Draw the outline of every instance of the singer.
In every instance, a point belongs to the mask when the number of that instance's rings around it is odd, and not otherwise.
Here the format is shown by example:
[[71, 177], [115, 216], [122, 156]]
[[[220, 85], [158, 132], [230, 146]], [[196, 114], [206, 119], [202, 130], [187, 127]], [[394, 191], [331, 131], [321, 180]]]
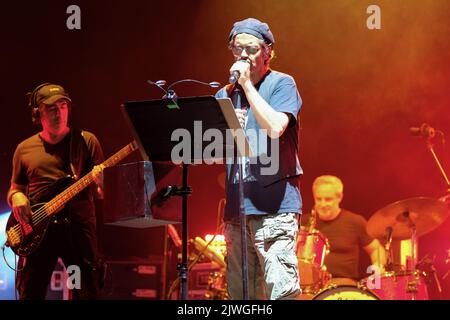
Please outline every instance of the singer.
[[[264, 150], [270, 154], [270, 139], [279, 139], [279, 153], [275, 157], [279, 162], [278, 171], [270, 176], [261, 173], [262, 164], [259, 160], [246, 162], [244, 172], [244, 197], [245, 213], [247, 218], [248, 268], [249, 279], [248, 286], [249, 299], [295, 299], [300, 292], [297, 257], [295, 252], [298, 229], [298, 219], [301, 213], [302, 204], [299, 187], [299, 176], [303, 173], [298, 158], [298, 137], [299, 123], [297, 117], [301, 107], [302, 101], [295, 82], [291, 76], [271, 69], [269, 64], [274, 56], [274, 37], [267, 24], [253, 18], [249, 18], [235, 23], [229, 35], [229, 46], [235, 61], [230, 70], [230, 84], [220, 90], [215, 97], [230, 97], [236, 108], [235, 112], [244, 130], [265, 130], [264, 139], [250, 142], [251, 148], [258, 151], [257, 158], [263, 155]], [[227, 167], [226, 182], [226, 195], [227, 199], [224, 216], [224, 230], [227, 246], [227, 262], [226, 279], [230, 299], [243, 299], [239, 217], [238, 166], [230, 163]]]

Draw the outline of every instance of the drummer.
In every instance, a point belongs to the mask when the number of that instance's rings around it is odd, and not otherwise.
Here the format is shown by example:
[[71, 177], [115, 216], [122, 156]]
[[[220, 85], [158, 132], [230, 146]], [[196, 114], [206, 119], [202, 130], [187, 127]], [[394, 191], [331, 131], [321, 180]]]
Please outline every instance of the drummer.
[[[343, 183], [338, 177], [330, 175], [324, 175], [316, 178], [312, 188], [315, 204], [316, 220], [315, 218], [316, 228], [325, 235], [328, 239], [330, 247], [330, 252], [325, 259], [325, 264], [333, 279], [339, 278], [350, 279], [356, 281], [360, 279], [359, 270], [359, 255], [361, 247], [369, 254], [372, 264], [380, 268], [380, 273], [384, 272], [384, 268], [386, 256], [384, 248], [378, 240], [370, 237], [367, 233], [366, 228], [367, 220], [362, 216], [340, 208], [340, 204], [343, 198]], [[335, 283], [339, 284], [339, 280]]]

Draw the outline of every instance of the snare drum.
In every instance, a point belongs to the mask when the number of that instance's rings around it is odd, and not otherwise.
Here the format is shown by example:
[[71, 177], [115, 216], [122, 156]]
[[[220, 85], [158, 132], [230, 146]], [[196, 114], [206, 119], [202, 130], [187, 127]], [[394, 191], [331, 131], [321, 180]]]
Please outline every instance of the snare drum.
[[[407, 273], [396, 273], [392, 272], [381, 274], [380, 277], [379, 282], [375, 279], [364, 278], [361, 282], [363, 285], [369, 288], [379, 296], [382, 300], [428, 300], [428, 292], [424, 276], [420, 273], [416, 273], [414, 277], [411, 272]], [[415, 291], [415, 297], [412, 295]]]
[[316, 295], [314, 296], [312, 300], [380, 300], [374, 293], [367, 289], [361, 286], [341, 285], [334, 286], [333, 285], [326, 288]]

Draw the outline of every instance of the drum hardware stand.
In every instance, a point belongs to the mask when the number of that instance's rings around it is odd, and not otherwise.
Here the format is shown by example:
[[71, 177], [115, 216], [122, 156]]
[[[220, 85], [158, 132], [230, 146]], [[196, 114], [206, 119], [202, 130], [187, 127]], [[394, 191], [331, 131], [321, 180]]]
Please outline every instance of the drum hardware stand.
[[315, 209], [312, 209], [309, 223], [309, 231], [310, 233], [316, 229], [317, 218]]
[[435, 258], [436, 260], [436, 255], [433, 255], [431, 258], [429, 254], [426, 254], [424, 258], [423, 258], [418, 262], [417, 267], [418, 270], [427, 277], [429, 276], [427, 275], [432, 275], [438, 291], [440, 296], [442, 293], [442, 289], [434, 264]]
[[[449, 264], [450, 260], [450, 249], [448, 250], [447, 251], [447, 257], [445, 261], [446, 264]], [[446, 279], [449, 276], [450, 272], [450, 268], [446, 273], [442, 278], [442, 279]]]
[[[406, 293], [412, 293], [412, 300], [416, 300], [418, 277], [416, 273], [416, 253], [417, 233], [416, 225], [410, 216], [410, 212], [406, 209], [396, 220], [404, 220], [401, 222], [409, 222], [408, 226], [411, 230], [411, 268], [412, 280], [407, 282], [406, 289]], [[408, 265], [406, 265], [406, 272], [408, 272]]]
[[412, 300], [416, 300], [417, 291], [418, 275], [417, 273], [416, 275], [416, 254], [415, 250], [417, 241], [416, 226], [412, 219], [410, 217], [410, 211], [406, 211], [402, 213], [402, 218], [406, 219], [409, 223], [409, 227], [411, 230], [411, 245], [412, 249], [411, 256], [411, 265], [412, 281], [408, 281], [406, 288], [406, 292], [412, 294]]
[[393, 228], [391, 227], [387, 227], [386, 230], [387, 235], [386, 238], [385, 250], [387, 254], [387, 259], [385, 267], [385, 270], [386, 272], [395, 270], [394, 269], [393, 265], [394, 267], [393, 260], [394, 260], [392, 256], [393, 255], [392, 248], [391, 243], [392, 245], [392, 240]]

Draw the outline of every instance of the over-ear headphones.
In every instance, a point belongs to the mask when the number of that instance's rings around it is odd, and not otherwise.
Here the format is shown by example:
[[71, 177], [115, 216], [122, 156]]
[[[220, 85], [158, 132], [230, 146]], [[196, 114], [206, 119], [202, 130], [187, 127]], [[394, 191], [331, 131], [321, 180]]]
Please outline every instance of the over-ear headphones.
[[37, 92], [43, 87], [50, 84], [51, 83], [46, 82], [37, 86], [34, 90], [26, 94], [29, 96], [29, 101], [28, 106], [31, 107], [32, 116], [32, 120], [33, 124], [39, 124], [40, 114], [39, 109], [39, 105], [38, 105], [36, 100]]

